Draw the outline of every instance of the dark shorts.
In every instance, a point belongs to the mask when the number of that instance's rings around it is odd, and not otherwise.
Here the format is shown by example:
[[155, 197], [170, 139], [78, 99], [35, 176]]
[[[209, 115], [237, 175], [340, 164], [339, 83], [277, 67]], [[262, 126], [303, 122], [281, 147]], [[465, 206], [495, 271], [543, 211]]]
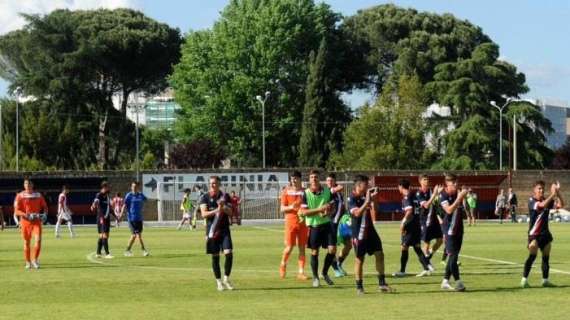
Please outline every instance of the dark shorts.
[[547, 233], [542, 235], [534, 236], [529, 236], [528, 238], [528, 242], [529, 246], [530, 244], [533, 240], [537, 240], [538, 245], [540, 249], [540, 250], [544, 250], [544, 249], [547, 245], [553, 241], [553, 237], [551, 233], [549, 232]]
[[438, 239], [443, 238], [443, 234], [442, 229], [439, 223], [436, 221], [437, 222], [433, 222], [428, 226], [422, 226], [421, 239], [421, 240], [425, 242], [429, 242], [435, 239]]
[[132, 234], [139, 234], [143, 232], [143, 221], [129, 221], [128, 224], [129, 224], [129, 228]]
[[459, 255], [462, 245], [463, 237], [462, 233], [458, 235], [448, 235], [447, 238], [445, 246], [446, 252], [449, 255]]
[[329, 246], [336, 246], [336, 234], [333, 230], [333, 227], [331, 223], [326, 223], [321, 225], [313, 227], [309, 226], [309, 237], [307, 247], [311, 249], [327, 248]]
[[233, 245], [231, 236], [231, 232], [223, 232], [216, 238], [208, 238], [206, 242], [206, 254], [218, 254], [225, 250], [233, 250]]
[[371, 255], [379, 251], [383, 251], [382, 243], [380, 238], [375, 230], [370, 230], [367, 239], [359, 240], [353, 237], [352, 241], [355, 254], [361, 260], [366, 254]]
[[401, 236], [401, 244], [404, 246], [412, 247], [420, 244], [421, 238], [421, 229], [417, 229], [413, 228], [415, 229], [406, 230], [405, 234]]
[[98, 233], [108, 233], [110, 232], [111, 224], [111, 219], [109, 218], [105, 219], [103, 218], [99, 218], [98, 220], [97, 227]]
[[339, 225], [340, 224], [336, 223], [331, 222], [332, 233], [336, 236], [337, 234], [338, 236], [338, 231]]

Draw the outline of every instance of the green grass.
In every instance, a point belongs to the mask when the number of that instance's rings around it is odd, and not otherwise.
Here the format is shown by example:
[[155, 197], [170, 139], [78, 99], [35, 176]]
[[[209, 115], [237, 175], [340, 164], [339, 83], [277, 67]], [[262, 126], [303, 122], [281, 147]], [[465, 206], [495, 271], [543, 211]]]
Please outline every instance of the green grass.
[[[519, 286], [523, 263], [526, 258], [525, 237], [526, 225], [492, 225], [486, 224], [466, 229], [463, 253], [469, 256], [513, 262], [517, 265], [463, 257], [461, 268], [463, 279], [468, 289], [466, 293], [440, 292], [442, 266], [437, 262], [435, 275], [428, 278], [387, 279], [397, 292], [393, 294], [376, 293], [373, 259], [368, 259], [365, 268], [365, 297], [356, 297], [353, 276], [336, 280], [336, 286], [313, 289], [309, 282], [302, 283], [295, 280], [291, 272], [286, 280], [278, 279], [277, 269], [282, 248], [281, 226], [271, 226], [267, 229], [251, 227], [234, 228], [235, 263], [232, 277], [237, 291], [217, 293], [210, 267], [210, 258], [204, 254], [203, 232], [176, 231], [172, 229], [146, 227], [144, 235], [152, 256], [143, 259], [137, 246], [134, 251], [135, 257], [127, 258], [122, 255], [129, 234], [127, 228], [113, 229], [110, 241], [111, 251], [117, 258], [93, 263], [86, 258], [96, 247], [96, 231], [94, 227], [78, 228], [79, 238], [54, 240], [52, 228], [45, 228], [40, 270], [24, 271], [20, 236], [14, 228], [0, 233], [0, 319], [287, 319], [442, 319], [448, 314], [456, 314], [461, 319], [524, 319], [532, 318], [561, 319], [568, 317], [567, 306], [570, 287], [570, 225], [555, 224], [551, 227], [555, 238], [550, 267], [567, 273], [552, 272], [551, 278], [558, 288], [540, 288], [540, 256], [535, 264], [530, 281], [536, 288], [521, 290]], [[395, 272], [399, 265], [398, 228], [395, 224], [377, 226], [383, 239], [388, 273]], [[411, 250], [408, 272], [419, 272], [419, 263]], [[290, 262], [290, 271], [296, 270], [296, 250]], [[352, 253], [345, 267], [352, 275]]]

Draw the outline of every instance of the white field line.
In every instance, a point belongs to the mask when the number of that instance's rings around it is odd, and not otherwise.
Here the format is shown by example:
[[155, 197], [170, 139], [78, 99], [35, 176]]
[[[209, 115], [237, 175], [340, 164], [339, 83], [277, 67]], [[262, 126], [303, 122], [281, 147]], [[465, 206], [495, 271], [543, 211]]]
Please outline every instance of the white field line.
[[[507, 265], [511, 265], [524, 266], [524, 264], [501, 260], [472, 256], [468, 255], [460, 254], [460, 257], [476, 260], [488, 262], [493, 262]], [[570, 272], [557, 269], [550, 268], [550, 271], [554, 273], [558, 273], [563, 274], [570, 275]]]

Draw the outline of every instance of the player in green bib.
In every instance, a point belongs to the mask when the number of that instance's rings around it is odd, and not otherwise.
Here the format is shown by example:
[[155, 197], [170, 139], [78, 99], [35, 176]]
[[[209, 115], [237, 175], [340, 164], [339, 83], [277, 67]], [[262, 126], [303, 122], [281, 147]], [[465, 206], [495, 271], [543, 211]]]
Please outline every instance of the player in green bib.
[[184, 189], [184, 195], [183, 199], [181, 203], [180, 209], [182, 212], [182, 219], [179, 224], [177, 228], [179, 230], [182, 228], [185, 222], [189, 222], [188, 223], [189, 228], [196, 229], [196, 216], [195, 211], [193, 215], [193, 206], [191, 198], [191, 189]]
[[320, 285], [318, 270], [318, 263], [319, 251], [320, 247], [328, 249], [325, 259], [322, 271], [322, 278], [329, 286], [334, 284], [328, 275], [328, 272], [335, 258], [336, 252], [336, 234], [333, 230], [330, 217], [331, 209], [332, 194], [330, 189], [321, 185], [319, 179], [319, 172], [316, 170], [312, 170], [309, 175], [310, 182], [310, 186], [303, 192], [301, 208], [299, 214], [305, 218], [305, 222], [309, 229], [309, 235], [308, 246], [311, 250], [311, 266], [313, 277], [313, 287], [319, 287]]

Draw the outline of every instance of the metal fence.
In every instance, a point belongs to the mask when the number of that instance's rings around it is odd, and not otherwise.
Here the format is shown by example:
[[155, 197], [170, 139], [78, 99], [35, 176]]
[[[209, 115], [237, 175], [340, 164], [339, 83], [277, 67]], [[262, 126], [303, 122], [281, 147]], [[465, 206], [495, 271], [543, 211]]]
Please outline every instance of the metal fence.
[[[222, 183], [221, 190], [229, 194], [233, 191], [240, 199], [239, 208], [242, 219], [247, 220], [255, 219], [274, 220], [284, 218], [280, 212], [280, 196], [282, 191], [287, 185], [287, 183], [272, 182], [233, 182], [229, 183]], [[173, 221], [182, 219], [181, 203], [186, 189], [191, 190], [190, 198], [195, 208], [197, 204], [201, 192], [207, 192], [208, 188], [206, 184], [202, 182], [168, 182], [166, 183], [159, 183], [157, 187], [158, 213], [158, 221]], [[352, 188], [353, 182], [342, 181], [338, 183], [344, 186], [344, 192], [346, 197]]]

